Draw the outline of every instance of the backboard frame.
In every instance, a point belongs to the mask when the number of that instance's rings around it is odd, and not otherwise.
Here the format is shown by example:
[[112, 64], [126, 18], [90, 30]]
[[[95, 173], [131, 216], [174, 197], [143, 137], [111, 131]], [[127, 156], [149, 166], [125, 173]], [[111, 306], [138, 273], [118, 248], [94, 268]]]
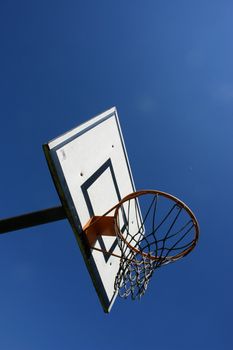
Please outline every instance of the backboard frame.
[[[52, 177], [63, 207], [65, 211], [78, 243], [91, 278], [101, 303], [105, 312], [109, 312], [116, 298], [117, 292], [116, 290], [111, 297], [107, 294], [99, 272], [96, 263], [93, 253], [88, 246], [86, 238], [80, 218], [70, 193], [69, 186], [66, 181], [58, 156], [58, 151], [62, 152], [62, 147], [73, 141], [97, 127], [102, 123], [112, 120], [116, 125], [117, 130], [121, 145], [121, 151], [124, 156], [124, 165], [127, 169], [128, 177], [128, 188], [127, 192], [122, 193], [122, 188], [119, 188], [117, 179], [114, 170], [114, 165], [111, 157], [106, 157], [105, 161], [98, 167], [95, 170], [80, 186], [85, 200], [90, 217], [103, 214], [94, 212], [93, 206], [89, 194], [90, 188], [106, 171], [110, 174], [115, 192], [115, 196], [118, 202], [129, 193], [135, 192], [135, 187], [122, 133], [116, 108], [114, 107], [107, 111], [93, 118], [81, 125], [73, 129], [69, 132], [43, 145], [46, 158]], [[114, 243], [111, 247], [112, 253], [117, 247], [117, 240], [115, 239]], [[104, 256], [105, 260], [109, 259], [109, 254]], [[99, 241], [101, 247], [101, 237]], [[111, 205], [108, 209], [112, 207]]]

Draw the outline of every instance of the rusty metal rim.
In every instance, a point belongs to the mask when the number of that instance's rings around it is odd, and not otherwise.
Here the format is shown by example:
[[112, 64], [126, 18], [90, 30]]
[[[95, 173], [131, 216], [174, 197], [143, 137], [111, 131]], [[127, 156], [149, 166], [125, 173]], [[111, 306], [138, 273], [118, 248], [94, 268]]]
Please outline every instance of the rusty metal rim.
[[[143, 256], [151, 260], [158, 261], [160, 260], [165, 262], [174, 261], [187, 255], [193, 250], [196, 245], [199, 238], [200, 231], [198, 222], [194, 214], [190, 208], [183, 202], [176, 197], [168, 193], [157, 190], [141, 190], [132, 193], [123, 198], [118, 204], [111, 209], [108, 213], [115, 209], [115, 213], [114, 213], [116, 232], [117, 236], [123, 241], [124, 241], [129, 248], [131, 250], [135, 253]], [[182, 252], [176, 255], [168, 257], [162, 257], [164, 256], [159, 257], [150, 255], [139, 250], [133, 246], [124, 238], [118, 225], [118, 214], [119, 210], [123, 203], [127, 201], [147, 194], [152, 194], [162, 196], [167, 198], [175, 202], [185, 210], [191, 218], [194, 225], [195, 231], [195, 236], [192, 243], [190, 247], [186, 249]]]

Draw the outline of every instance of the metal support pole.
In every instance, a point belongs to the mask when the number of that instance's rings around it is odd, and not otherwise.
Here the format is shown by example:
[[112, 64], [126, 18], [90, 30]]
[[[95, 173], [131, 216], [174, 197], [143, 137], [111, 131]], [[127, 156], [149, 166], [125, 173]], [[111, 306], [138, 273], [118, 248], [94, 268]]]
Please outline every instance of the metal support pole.
[[0, 234], [6, 233], [12, 231], [18, 230], [30, 227], [48, 223], [60, 220], [66, 219], [67, 217], [65, 213], [64, 208], [61, 206], [57, 206], [59, 207], [55, 207], [39, 211], [33, 212], [18, 216], [4, 219], [0, 220]]

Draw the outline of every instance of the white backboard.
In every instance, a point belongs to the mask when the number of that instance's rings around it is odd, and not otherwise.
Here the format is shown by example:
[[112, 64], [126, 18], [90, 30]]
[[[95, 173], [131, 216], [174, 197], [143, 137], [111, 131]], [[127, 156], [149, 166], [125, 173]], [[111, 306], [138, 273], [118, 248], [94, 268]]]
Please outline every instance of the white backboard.
[[[116, 296], [116, 292], [114, 289], [114, 281], [119, 268], [119, 259], [108, 254], [93, 250], [88, 249], [83, 238], [83, 227], [91, 217], [95, 215], [99, 216], [103, 214], [127, 195], [135, 191], [134, 184], [117, 114], [116, 108], [112, 108], [50, 142], [44, 146], [45, 153], [53, 179], [63, 205], [80, 247], [89, 272], [96, 290], [105, 312], [109, 312]], [[103, 236], [97, 239], [96, 246], [97, 248], [120, 255], [119, 249], [117, 245], [117, 241], [115, 237]]]

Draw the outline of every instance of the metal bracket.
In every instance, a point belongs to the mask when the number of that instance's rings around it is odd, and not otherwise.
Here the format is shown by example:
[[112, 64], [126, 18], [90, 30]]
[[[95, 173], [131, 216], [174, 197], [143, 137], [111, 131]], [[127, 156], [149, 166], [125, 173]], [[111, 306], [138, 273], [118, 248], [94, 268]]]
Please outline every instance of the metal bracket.
[[90, 248], [93, 248], [98, 236], [116, 236], [115, 229], [115, 225], [114, 216], [93, 216], [86, 224], [83, 228], [84, 233], [85, 232], [88, 242]]

